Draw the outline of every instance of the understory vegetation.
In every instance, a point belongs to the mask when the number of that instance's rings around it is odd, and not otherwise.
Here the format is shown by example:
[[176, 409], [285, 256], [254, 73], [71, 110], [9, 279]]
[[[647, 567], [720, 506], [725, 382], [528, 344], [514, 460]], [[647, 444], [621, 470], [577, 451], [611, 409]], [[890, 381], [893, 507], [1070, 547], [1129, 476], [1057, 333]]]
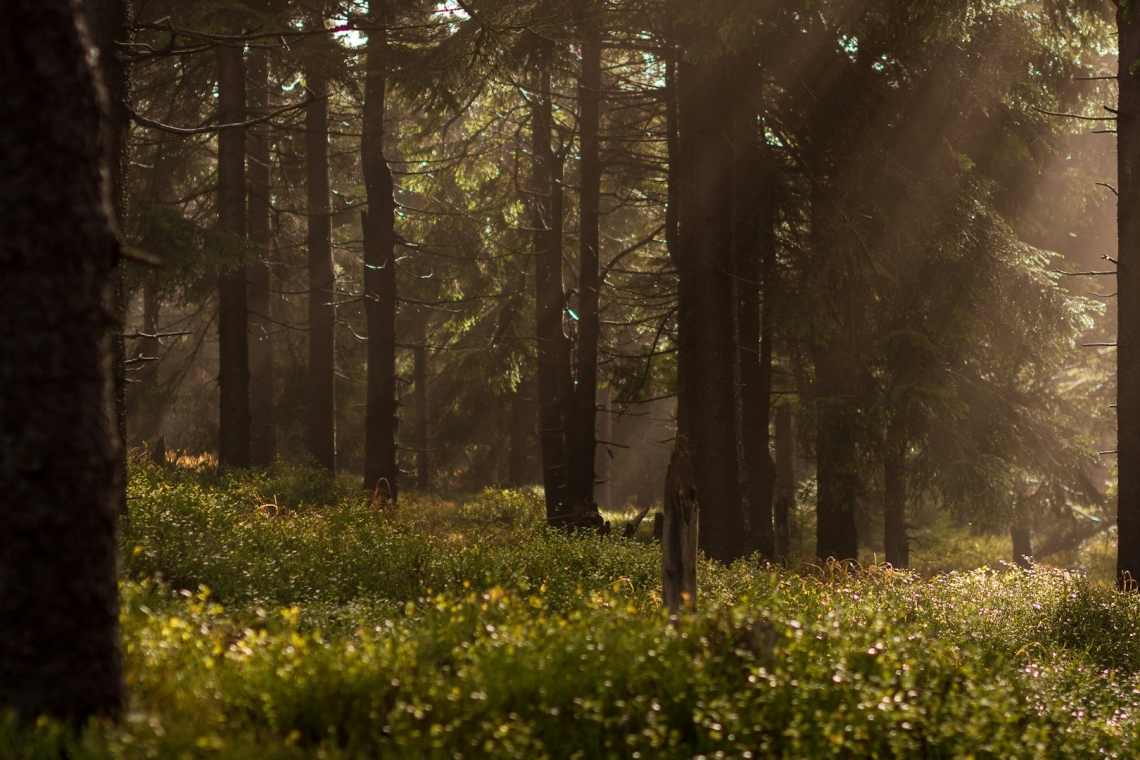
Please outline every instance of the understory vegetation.
[[463, 499], [409, 498], [396, 510], [327, 476], [287, 467], [239, 475], [210, 469], [134, 468], [122, 547], [123, 642], [130, 699], [125, 721], [92, 724], [79, 733], [46, 721], [31, 727], [0, 721], [0, 758], [286, 758], [911, 757], [1134, 757], [1140, 754], [1139, 601], [1076, 573], [1043, 567], [1024, 571], [1001, 566], [927, 576], [880, 567], [774, 569], [754, 561], [701, 565], [699, 607], [671, 621], [659, 605], [659, 553], [645, 524], [634, 538], [564, 534], [544, 527], [540, 494], [494, 490]]

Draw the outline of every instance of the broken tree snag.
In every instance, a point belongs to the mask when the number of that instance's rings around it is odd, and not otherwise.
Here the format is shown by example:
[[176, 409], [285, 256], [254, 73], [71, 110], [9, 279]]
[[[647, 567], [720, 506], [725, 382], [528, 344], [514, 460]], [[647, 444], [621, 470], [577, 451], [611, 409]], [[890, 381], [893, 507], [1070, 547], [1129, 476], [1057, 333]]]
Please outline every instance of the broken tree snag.
[[684, 436], [678, 436], [666, 477], [663, 512], [662, 559], [662, 584], [664, 601], [669, 611], [676, 611], [681, 605], [693, 606], [696, 600], [697, 586], [698, 507], [693, 476], [692, 458]]

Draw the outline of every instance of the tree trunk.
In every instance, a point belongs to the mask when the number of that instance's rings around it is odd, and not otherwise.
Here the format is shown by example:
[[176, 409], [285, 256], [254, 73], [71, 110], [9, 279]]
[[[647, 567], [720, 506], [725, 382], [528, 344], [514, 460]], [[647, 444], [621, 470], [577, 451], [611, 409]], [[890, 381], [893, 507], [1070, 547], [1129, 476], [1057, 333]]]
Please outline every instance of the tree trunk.
[[553, 47], [549, 41], [542, 40], [535, 71], [536, 85], [531, 95], [534, 230], [537, 376], [543, 480], [548, 524], [566, 527], [573, 519], [573, 505], [569, 501], [569, 449], [567, 445], [567, 414], [570, 395], [569, 344], [563, 327], [564, 298], [562, 251], [561, 169], [553, 148], [553, 120], [550, 70]]
[[[613, 473], [612, 458], [609, 448], [605, 446], [596, 447], [596, 455], [595, 470], [598, 483], [596, 491], [599, 510], [612, 510], [614, 506], [612, 482]], [[613, 442], [612, 394], [612, 388], [604, 387], [601, 392], [599, 435], [600, 439], [608, 443]]]
[[732, 134], [735, 72], [729, 58], [723, 57], [681, 62], [678, 71], [678, 110], [682, 158], [679, 231], [683, 265], [682, 278], [691, 277], [691, 354], [685, 365], [687, 391], [692, 392], [688, 414], [695, 475], [701, 506], [700, 548], [710, 557], [726, 563], [744, 555], [748, 530], [745, 494], [737, 322], [734, 315], [736, 299], [732, 257], [733, 207], [733, 167]]
[[1140, 578], [1140, 74], [1133, 70], [1134, 62], [1140, 59], [1140, 21], [1130, 4], [1119, 2], [1117, 13], [1119, 35], [1118, 80], [1119, 94], [1117, 123], [1118, 191], [1118, 225], [1119, 261], [1117, 278], [1118, 294], [1117, 384], [1118, 454], [1118, 547], [1117, 582], [1123, 588], [1135, 589]]
[[397, 438], [398, 408], [396, 381], [396, 329], [397, 285], [395, 267], [395, 200], [392, 174], [384, 153], [387, 63], [387, 38], [380, 10], [373, 16], [373, 24], [379, 28], [371, 33], [366, 49], [367, 61], [362, 149], [362, 159], [369, 211], [363, 218], [365, 241], [365, 308], [368, 330], [368, 376], [365, 429], [364, 485], [369, 491], [380, 487], [393, 500], [397, 499], [399, 480]]
[[[677, 70], [678, 50], [671, 42], [666, 45], [666, 69], [664, 98], [666, 114], [666, 141], [668, 157], [665, 232], [667, 250], [678, 276], [678, 294], [675, 323], [676, 376], [675, 380], [676, 404], [676, 435], [689, 437], [691, 430], [689, 410], [691, 404], [691, 392], [688, 381], [692, 373], [686, 369], [692, 353], [689, 341], [692, 319], [692, 278], [689, 273], [680, 238], [681, 167], [684, 160], [679, 133]], [[671, 16], [665, 39], [673, 39]]]
[[697, 576], [700, 512], [694, 480], [693, 462], [683, 437], [678, 437], [667, 472], [663, 503], [662, 550], [662, 595], [664, 604], [670, 612], [676, 612], [681, 606], [694, 607], [697, 599]]
[[431, 484], [429, 367], [429, 357], [427, 343], [427, 321], [425, 317], [417, 345], [414, 347], [413, 366], [416, 416], [416, 433], [415, 437], [417, 472], [417, 487], [420, 492], [429, 491]]
[[1021, 524], [1015, 524], [1011, 529], [1011, 535], [1013, 560], [1016, 565], [1022, 568], [1028, 569], [1033, 564], [1033, 552], [1031, 542], [1031, 532], [1028, 526]]
[[122, 491], [122, 442], [116, 429], [112, 334], [117, 331], [113, 280], [118, 254], [112, 209], [107, 206], [108, 149], [101, 136], [103, 107], [88, 53], [90, 43], [77, 24], [75, 6], [65, 0], [11, 0], [0, 5], [0, 71], [10, 72], [0, 104], [0, 370], [0, 437], [4, 450], [0, 476], [0, 707], [14, 709], [29, 719], [45, 713], [81, 724], [90, 714], [117, 714], [123, 701], [118, 622], [116, 531]]
[[775, 469], [769, 450], [772, 346], [771, 341], [771, 298], [764, 298], [764, 317], [761, 321], [761, 291], [770, 289], [775, 250], [772, 232], [773, 208], [771, 166], [765, 159], [759, 128], [761, 88], [758, 65], [753, 55], [741, 56], [737, 85], [742, 89], [736, 116], [734, 143], [735, 154], [733, 239], [737, 297], [736, 310], [739, 333], [739, 352], [743, 423], [742, 438], [744, 448], [746, 491], [749, 514], [748, 552], [759, 551], [766, 560], [774, 557], [773, 504]]
[[[119, 231], [125, 229], [128, 205], [129, 138], [131, 122], [129, 105], [131, 82], [130, 68], [122, 61], [119, 44], [132, 41], [133, 6], [130, 0], [82, 0], [82, 14], [88, 26], [92, 43], [99, 52], [99, 74], [108, 99], [108, 107], [103, 122], [103, 131], [107, 145], [107, 163], [111, 180], [109, 188], [115, 225]], [[118, 508], [121, 515], [126, 515], [127, 451], [126, 386], [126, 343], [120, 332], [112, 338], [115, 384], [114, 405], [122, 458], [119, 464], [122, 489]], [[127, 310], [126, 263], [120, 260], [114, 276], [114, 301], [116, 318], [119, 324], [125, 324]]]
[[906, 512], [907, 495], [906, 488], [906, 442], [899, 431], [893, 429], [888, 443], [884, 468], [884, 539], [885, 561], [894, 568], [905, 568], [909, 566], [909, 542], [907, 533]]
[[601, 1], [585, 0], [581, 7], [582, 59], [579, 83], [580, 116], [579, 120], [580, 140], [579, 278], [578, 299], [577, 363], [567, 443], [571, 471], [568, 498], [571, 507], [577, 509], [594, 503], [595, 480], [598, 350], [600, 335], [599, 296], [599, 243], [600, 197], [602, 168], [600, 158], [600, 106], [602, 82], [602, 50]]
[[857, 533], [855, 519], [855, 500], [858, 480], [852, 466], [853, 434], [846, 419], [850, 400], [845, 391], [844, 368], [834, 347], [815, 346], [812, 352], [815, 370], [817, 500], [816, 554], [818, 559], [856, 560], [858, 555]]
[[330, 184], [327, 80], [319, 61], [310, 62], [307, 85], [315, 99], [306, 108], [306, 169], [308, 212], [308, 348], [309, 370], [307, 442], [309, 455], [315, 465], [335, 472], [336, 459], [335, 378], [335, 278], [331, 240], [331, 195]]
[[[133, 375], [136, 382], [131, 407], [131, 434], [127, 439], [133, 444], [152, 443], [159, 434], [168, 394], [161, 392], [159, 361], [144, 361]], [[148, 191], [153, 202], [163, 204], [172, 203], [173, 170], [168, 141], [160, 141], [155, 147], [152, 169]], [[161, 302], [158, 272], [146, 272], [143, 288], [143, 311], [142, 332], [147, 335], [156, 335], [160, 329]], [[155, 225], [150, 225], [143, 235], [140, 245], [143, 250], [151, 253], [161, 250], [167, 244], [164, 235]], [[142, 338], [135, 345], [134, 358], [147, 357], [159, 359], [162, 347], [158, 338]]]
[[[261, 124], [249, 129], [248, 158], [248, 180], [249, 232], [254, 258], [246, 265], [247, 291], [249, 314], [249, 350], [251, 434], [251, 463], [263, 467], [272, 464], [276, 455], [276, 423], [274, 397], [274, 361], [273, 338], [274, 326], [271, 320], [270, 267], [268, 262], [271, 248], [272, 220], [271, 140], [269, 124]], [[248, 62], [249, 100], [251, 115], [258, 116], [269, 109], [269, 53], [263, 48], [251, 48]]]
[[796, 487], [795, 464], [795, 442], [793, 418], [790, 407], [783, 405], [777, 407], [775, 423], [776, 463], [777, 477], [774, 516], [774, 554], [776, 562], [787, 563], [791, 557], [789, 517], [795, 507]]
[[532, 380], [527, 379], [520, 382], [511, 394], [510, 401], [510, 424], [509, 483], [512, 488], [520, 488], [531, 483], [530, 453], [532, 446], [532, 438], [534, 427], [535, 412], [533, 400], [534, 390]]
[[[249, 368], [247, 287], [244, 265], [223, 270], [219, 275], [219, 302], [218, 313], [220, 414], [219, 423], [219, 465], [247, 468], [250, 464], [250, 373]], [[228, 129], [218, 133], [218, 215], [220, 229], [227, 234], [227, 244], [235, 248], [243, 244], [246, 232], [245, 129]], [[245, 73], [242, 47], [222, 46], [217, 48], [218, 76], [218, 120], [222, 124], [239, 123], [245, 120]]]

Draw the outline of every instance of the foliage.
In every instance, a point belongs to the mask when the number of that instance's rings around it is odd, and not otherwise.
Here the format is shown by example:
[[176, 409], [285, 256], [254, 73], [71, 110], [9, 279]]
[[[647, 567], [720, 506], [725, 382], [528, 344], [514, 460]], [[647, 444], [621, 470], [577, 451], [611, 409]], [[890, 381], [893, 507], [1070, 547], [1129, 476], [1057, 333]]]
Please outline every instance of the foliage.
[[[534, 495], [489, 492], [447, 519], [442, 501], [401, 507], [408, 515], [378, 512], [365, 498], [310, 472], [283, 470], [240, 478], [230, 473], [134, 471], [122, 618], [131, 709], [121, 724], [95, 723], [79, 734], [45, 720], [30, 726], [0, 719], [0, 755], [7, 758], [488, 757], [989, 757], [1136, 756], [1140, 733], [1131, 717], [1140, 706], [1140, 601], [1061, 570], [975, 570], [931, 578], [870, 567], [854, 573], [834, 565], [812, 572], [777, 571], [751, 562], [701, 567], [702, 605], [672, 622], [656, 605], [658, 552], [650, 545], [613, 538], [572, 538], [547, 532], [528, 516], [540, 510]], [[136, 554], [131, 547], [162, 519], [173, 526]], [[274, 493], [282, 513], [265, 516], [258, 506]], [[338, 503], [309, 501], [321, 488]], [[187, 555], [197, 547], [198, 573]], [[318, 578], [329, 592], [311, 593]]]

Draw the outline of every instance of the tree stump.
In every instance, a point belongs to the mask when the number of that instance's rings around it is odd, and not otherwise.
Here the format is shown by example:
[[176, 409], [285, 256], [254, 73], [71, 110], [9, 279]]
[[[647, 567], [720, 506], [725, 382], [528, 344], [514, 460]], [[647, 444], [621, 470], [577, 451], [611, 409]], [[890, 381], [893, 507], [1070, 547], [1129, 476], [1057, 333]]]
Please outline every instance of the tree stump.
[[667, 473], [664, 497], [662, 543], [662, 586], [664, 603], [672, 613], [683, 605], [692, 607], [695, 603], [697, 591], [698, 508], [693, 475], [692, 458], [684, 436], [678, 436]]

